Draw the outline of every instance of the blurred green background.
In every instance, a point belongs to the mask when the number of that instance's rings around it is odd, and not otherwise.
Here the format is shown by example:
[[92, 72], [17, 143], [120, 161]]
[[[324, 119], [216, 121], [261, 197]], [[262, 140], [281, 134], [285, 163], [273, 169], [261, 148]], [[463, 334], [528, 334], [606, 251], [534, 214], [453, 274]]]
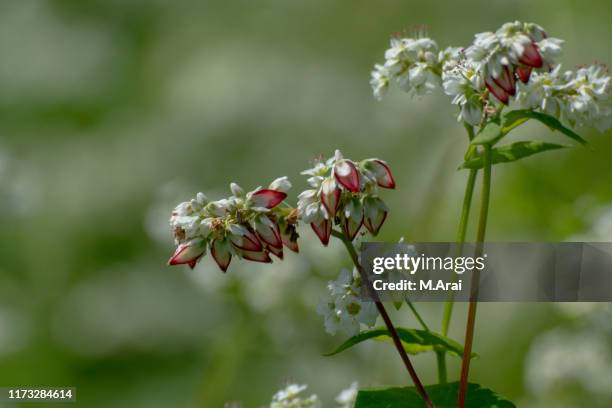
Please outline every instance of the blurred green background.
[[[551, 35], [565, 39], [564, 67], [611, 59], [610, 1], [547, 0], [543, 1], [472, 0], [459, 2], [337, 1], [2, 0], [0, 12], [0, 386], [77, 386], [79, 407], [221, 407], [226, 401], [241, 400], [246, 408], [262, 406], [288, 379], [307, 384], [330, 407], [336, 394], [356, 379], [362, 385], [407, 384], [407, 378], [390, 344], [364, 344], [331, 359], [320, 356], [344, 339], [327, 335], [315, 308], [327, 284], [347, 261], [338, 245], [323, 249], [308, 231], [302, 231], [301, 256], [290, 255], [269, 267], [235, 262], [225, 276], [207, 258], [193, 271], [165, 266], [173, 247], [167, 221], [172, 206], [202, 190], [213, 199], [227, 195], [230, 180], [250, 189], [285, 174], [294, 181], [294, 196], [306, 186], [300, 173], [319, 153], [328, 156], [338, 147], [350, 158], [381, 157], [391, 164], [399, 189], [383, 193], [392, 212], [380, 239], [453, 240], [466, 173], [455, 171], [465, 149], [465, 137], [447, 97], [440, 93], [418, 100], [395, 90], [382, 102], [374, 101], [368, 84], [371, 65], [382, 60], [390, 34], [424, 23], [441, 46], [469, 44], [476, 32], [496, 29], [501, 23], [516, 19], [541, 23]], [[612, 315], [607, 305], [487, 304], [480, 306], [475, 349], [482, 357], [473, 363], [473, 379], [528, 407], [609, 407], [612, 400]], [[590, 147], [556, 152], [495, 169], [489, 235], [490, 240], [612, 240], [612, 132], [603, 135], [584, 129]], [[421, 354], [413, 359], [425, 382], [435, 382], [434, 356]], [[443, 305], [425, 303], [419, 306], [432, 327], [438, 328]], [[458, 305], [450, 336], [462, 341], [465, 306]], [[537, 124], [518, 130], [518, 137], [556, 137]], [[392, 316], [407, 327], [416, 325], [406, 308]], [[458, 358], [450, 362], [451, 378], [458, 377]]]

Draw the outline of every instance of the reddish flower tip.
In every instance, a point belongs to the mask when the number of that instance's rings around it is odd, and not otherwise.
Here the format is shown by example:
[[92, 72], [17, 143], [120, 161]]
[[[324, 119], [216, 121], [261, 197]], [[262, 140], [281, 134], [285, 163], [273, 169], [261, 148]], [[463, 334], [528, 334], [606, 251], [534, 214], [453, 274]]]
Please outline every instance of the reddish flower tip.
[[360, 192], [360, 181], [359, 174], [354, 164], [350, 161], [346, 160], [343, 160], [335, 164], [334, 170], [334, 174], [337, 181], [348, 190], [352, 192]]
[[322, 203], [332, 219], [336, 213], [340, 203], [340, 197], [341, 193], [340, 189], [335, 186], [335, 182], [331, 179], [327, 179], [322, 185], [321, 198]]
[[501, 73], [498, 78], [493, 78], [493, 80], [496, 84], [510, 95], [514, 96], [516, 91], [514, 75], [513, 74], [508, 66], [504, 66]]
[[541, 68], [543, 65], [543, 60], [539, 51], [535, 43], [529, 43], [525, 48], [522, 55], [518, 61], [524, 64], [536, 68]]
[[502, 103], [507, 105], [509, 102], [509, 95], [505, 90], [498, 86], [493, 82], [491, 82], [488, 78], [485, 82], [485, 84], [487, 88], [490, 92], [492, 94]]
[[264, 207], [270, 209], [278, 205], [287, 197], [286, 193], [280, 191], [269, 189], [263, 189], [256, 192], [252, 195], [251, 200], [254, 206], [259, 207]]
[[390, 189], [394, 189], [396, 186], [393, 176], [389, 167], [386, 162], [376, 159], [371, 162], [371, 164], [375, 173], [377, 184], [381, 187]]
[[375, 237], [379, 232], [387, 217], [388, 213], [387, 211], [383, 211], [375, 218], [365, 217], [364, 224], [370, 233]]
[[342, 224], [343, 230], [345, 234], [351, 242], [353, 240], [361, 228], [364, 222], [364, 218], [363, 213], [361, 218], [358, 223], [354, 221], [349, 217], [343, 217], [344, 219]]
[[260, 241], [257, 237], [253, 232], [249, 230], [247, 234], [240, 236], [232, 236], [230, 239], [232, 243], [236, 248], [248, 251], [253, 251], [258, 252], [262, 250], [263, 246]]
[[267, 251], [262, 251], [258, 252], [252, 251], [241, 251], [241, 254], [244, 259], [255, 262], [266, 263], [271, 263], [272, 261]]
[[281, 248], [277, 248], [269, 246], [268, 248], [269, 252], [273, 254], [277, 257], [282, 260], [284, 256], [282, 246]]
[[223, 272], [226, 272], [228, 268], [231, 261], [232, 256], [228, 249], [225, 245], [227, 243], [217, 240], [215, 240], [211, 246], [211, 254], [219, 267]]
[[516, 72], [516, 73], [518, 77], [521, 81], [522, 82], [526, 84], [529, 81], [532, 70], [532, 67], [517, 67]]
[[197, 263], [204, 253], [206, 246], [206, 242], [201, 239], [195, 239], [188, 242], [182, 244], [178, 246], [171, 258], [169, 259], [168, 264], [173, 266], [178, 265], [187, 264], [193, 269]]
[[328, 220], [324, 220], [318, 223], [314, 223], [314, 222], [310, 224], [313, 230], [320, 240], [323, 245], [328, 246], [329, 240], [331, 233], [331, 222]]

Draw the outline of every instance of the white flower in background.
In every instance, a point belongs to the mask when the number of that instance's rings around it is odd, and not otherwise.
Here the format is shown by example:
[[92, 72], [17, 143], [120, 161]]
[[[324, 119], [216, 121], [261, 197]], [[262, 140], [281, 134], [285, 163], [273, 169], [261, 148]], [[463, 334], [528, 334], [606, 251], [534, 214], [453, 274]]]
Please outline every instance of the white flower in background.
[[322, 407], [316, 393], [308, 397], [304, 398], [299, 395], [308, 388], [306, 385], [290, 384], [283, 389], [279, 391], [273, 396], [270, 408], [313, 408]]
[[608, 401], [612, 398], [612, 348], [610, 340], [606, 335], [595, 330], [585, 329], [577, 332], [555, 330], [540, 337], [534, 342], [528, 355], [525, 381], [527, 386], [533, 394], [540, 396], [548, 394], [555, 395], [558, 391], [570, 388], [585, 393], [593, 398], [603, 398]]
[[212, 256], [222, 271], [226, 271], [233, 256], [252, 261], [268, 263], [273, 262], [269, 253], [283, 259], [283, 245], [297, 253], [297, 234], [294, 227], [297, 222], [297, 210], [278, 206], [286, 197], [291, 184], [285, 176], [274, 180], [266, 189], [259, 187], [249, 193], [235, 183], [230, 183], [231, 197], [211, 202], [203, 193], [198, 193], [194, 199], [179, 204], [171, 214], [170, 223], [177, 247], [175, 252], [169, 261], [170, 265], [188, 264], [193, 269], [209, 247]]
[[340, 405], [339, 408], [353, 408], [357, 397], [359, 384], [357, 382], [353, 382], [350, 387], [340, 392], [340, 394], [336, 397], [335, 401]]
[[388, 210], [384, 203], [378, 197], [379, 187], [390, 189], [395, 188], [395, 182], [387, 163], [379, 159], [368, 159], [357, 162], [344, 158], [340, 151], [336, 150], [334, 156], [327, 160], [319, 159], [312, 168], [300, 173], [309, 177], [308, 182], [313, 188], [299, 194], [297, 207], [300, 220], [311, 225], [313, 230], [324, 245], [328, 245], [333, 225], [339, 225], [349, 239], [353, 240], [364, 225], [374, 236], [378, 233], [386, 218]]
[[317, 313], [323, 316], [326, 331], [334, 336], [339, 330], [351, 336], [359, 333], [361, 324], [371, 327], [375, 324], [378, 314], [375, 304], [370, 301], [365, 301], [361, 299], [361, 280], [358, 272], [355, 268], [352, 272], [344, 268], [337, 279], [328, 283], [329, 296], [321, 300], [317, 308]]

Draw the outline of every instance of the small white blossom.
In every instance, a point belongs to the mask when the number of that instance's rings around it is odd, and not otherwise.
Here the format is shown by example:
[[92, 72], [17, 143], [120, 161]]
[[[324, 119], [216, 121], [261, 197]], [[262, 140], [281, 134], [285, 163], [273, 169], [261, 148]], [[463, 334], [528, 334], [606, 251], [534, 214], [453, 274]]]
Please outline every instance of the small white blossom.
[[350, 387], [340, 392], [340, 394], [336, 397], [335, 401], [340, 405], [339, 408], [353, 408], [357, 397], [359, 384], [357, 382], [353, 382]]
[[375, 324], [378, 314], [375, 304], [370, 301], [365, 301], [361, 299], [361, 281], [357, 270], [350, 271], [346, 269], [343, 269], [337, 279], [328, 283], [329, 296], [321, 300], [317, 308], [317, 313], [323, 316], [326, 331], [334, 336], [339, 330], [351, 336], [359, 333], [361, 324], [371, 327]]
[[429, 38], [399, 38], [393, 37], [390, 41], [390, 48], [385, 51], [385, 65], [376, 64], [372, 73], [370, 82], [375, 97], [380, 100], [388, 88], [391, 79], [404, 91], [418, 95], [428, 95], [439, 85], [441, 64], [440, 59], [448, 56], [444, 53], [440, 54], [436, 42]]
[[305, 398], [298, 396], [307, 389], [307, 385], [289, 384], [283, 389], [279, 391], [273, 396], [270, 408], [320, 408], [321, 404], [316, 394], [310, 396]]
[[474, 63], [464, 58], [447, 61], [444, 65], [442, 76], [444, 93], [453, 98], [452, 103], [460, 107], [459, 121], [464, 121], [474, 126], [479, 124], [481, 120], [483, 112], [483, 103], [481, 99], [481, 95], [484, 90], [484, 83]]

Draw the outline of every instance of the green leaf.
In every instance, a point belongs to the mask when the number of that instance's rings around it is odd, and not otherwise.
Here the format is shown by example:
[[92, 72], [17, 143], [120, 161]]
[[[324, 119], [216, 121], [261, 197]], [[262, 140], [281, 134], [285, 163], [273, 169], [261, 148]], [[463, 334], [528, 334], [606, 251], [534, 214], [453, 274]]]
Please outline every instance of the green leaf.
[[471, 143], [474, 145], [479, 145], [488, 144], [493, 145], [513, 130], [530, 119], [536, 120], [546, 125], [549, 129], [558, 131], [575, 141], [581, 144], [587, 143], [584, 139], [572, 130], [566, 127], [557, 119], [547, 114], [530, 110], [515, 110], [504, 113], [499, 123], [493, 122], [486, 125], [476, 136]]
[[[425, 404], [414, 387], [394, 387], [382, 389], [363, 389], [359, 391], [354, 408], [425, 408]], [[499, 395], [492, 390], [484, 388], [477, 384], [469, 383], [465, 406], [471, 408], [516, 408], [515, 404]], [[459, 382], [433, 385], [425, 387], [428, 394], [437, 408], [456, 408]]]
[[530, 110], [517, 110], [506, 113], [504, 116], [504, 123], [514, 121], [532, 119], [538, 120], [554, 131], [558, 131], [575, 141], [583, 145], [588, 143], [584, 139], [572, 130], [566, 127], [557, 119], [552, 116], [543, 113]]
[[[453, 340], [434, 332], [424, 330], [400, 328], [396, 329], [406, 351], [411, 354], [415, 354], [428, 351], [437, 350], [445, 350], [453, 355], [462, 356], [463, 352], [462, 345]], [[329, 356], [337, 354], [362, 342], [370, 339], [377, 340], [389, 340], [390, 336], [387, 328], [376, 328], [369, 330], [365, 330], [350, 338], [333, 351], [324, 355]], [[471, 357], [476, 357], [477, 353], [473, 353]]]
[[[532, 155], [543, 152], [553, 150], [570, 147], [570, 146], [556, 144], [538, 141], [522, 141], [498, 147], [492, 149], [491, 162], [493, 164], [513, 162]], [[462, 164], [460, 168], [465, 169], [479, 169], [483, 167], [484, 161], [482, 156], [477, 156], [471, 158]]]
[[478, 133], [472, 141], [471, 144], [477, 145], [480, 144], [494, 144], [505, 135], [502, 132], [502, 127], [495, 123], [489, 123]]

